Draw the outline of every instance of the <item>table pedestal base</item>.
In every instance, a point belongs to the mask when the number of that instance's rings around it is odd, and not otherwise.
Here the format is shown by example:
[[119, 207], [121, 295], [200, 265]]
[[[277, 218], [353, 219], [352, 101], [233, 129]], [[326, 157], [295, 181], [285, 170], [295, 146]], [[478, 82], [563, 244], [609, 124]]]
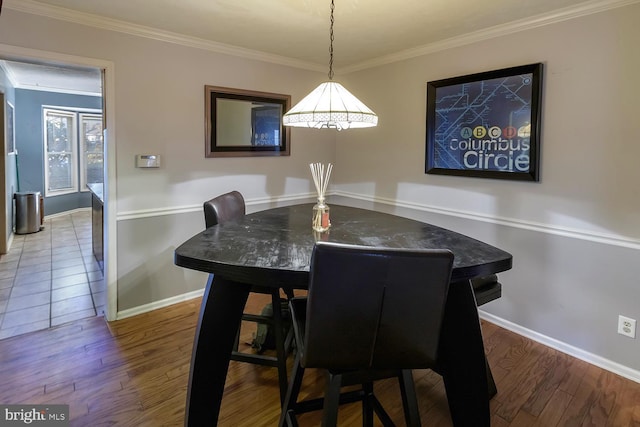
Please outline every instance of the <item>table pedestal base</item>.
[[[471, 284], [466, 281], [451, 284], [445, 309], [440, 344], [437, 370], [443, 377], [453, 422], [456, 427], [482, 427], [490, 425], [489, 399], [496, 391], [485, 357], [479, 318]], [[250, 291], [250, 286], [210, 275], [204, 295], [193, 348], [186, 406], [185, 426], [217, 425], [230, 358], [236, 336], [237, 329]]]
[[242, 315], [250, 290], [250, 285], [229, 281], [210, 274], [204, 294], [193, 347], [185, 414], [185, 426], [217, 425], [218, 418], [231, 354]]
[[490, 375], [484, 352], [480, 322], [473, 292], [470, 281], [451, 283], [445, 310], [438, 356], [438, 370], [443, 377], [449, 406], [453, 422], [456, 427], [477, 427], [490, 426], [490, 411], [489, 406], [490, 392], [495, 392], [495, 385], [491, 377], [492, 390], [489, 389], [489, 383], [488, 379]]

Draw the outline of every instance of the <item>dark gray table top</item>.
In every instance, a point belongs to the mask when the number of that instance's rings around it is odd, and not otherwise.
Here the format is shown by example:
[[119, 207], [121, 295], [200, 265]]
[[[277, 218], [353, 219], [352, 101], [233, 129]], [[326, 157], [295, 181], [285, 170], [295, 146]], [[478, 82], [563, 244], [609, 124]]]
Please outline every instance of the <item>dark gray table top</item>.
[[455, 255], [452, 282], [469, 279], [509, 270], [512, 265], [512, 256], [507, 252], [467, 236], [429, 224], [401, 217], [369, 210], [334, 205], [330, 205], [332, 227], [328, 233], [314, 233], [311, 227], [312, 204], [303, 204], [266, 210], [247, 215], [240, 221], [215, 226], [196, 235], [175, 249], [175, 265], [215, 274], [230, 280], [252, 284], [299, 288], [307, 288], [310, 257], [315, 240], [322, 240], [359, 245], [401, 248], [442, 248], [451, 250]]

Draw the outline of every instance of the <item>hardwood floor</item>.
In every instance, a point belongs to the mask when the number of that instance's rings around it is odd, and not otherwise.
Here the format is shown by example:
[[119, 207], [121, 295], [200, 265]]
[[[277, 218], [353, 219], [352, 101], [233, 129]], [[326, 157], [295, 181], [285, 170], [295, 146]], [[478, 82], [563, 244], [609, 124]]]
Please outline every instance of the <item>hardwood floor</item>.
[[[197, 299], [138, 316], [106, 324], [102, 317], [94, 317], [0, 341], [0, 404], [70, 404], [71, 426], [182, 426], [191, 350], [200, 301]], [[491, 403], [493, 427], [558, 426], [640, 426], [640, 385], [483, 321], [485, 346], [499, 391]], [[231, 362], [219, 426], [275, 426], [279, 415], [276, 369]], [[428, 370], [414, 372], [423, 424], [427, 426], [451, 426], [442, 379]], [[397, 385], [390, 379], [376, 385], [376, 393], [395, 420], [402, 420], [402, 415]], [[306, 375], [301, 398], [319, 396], [322, 392], [323, 376], [310, 370]], [[340, 426], [360, 425], [360, 409], [358, 404], [349, 404], [340, 409]], [[319, 413], [299, 416], [300, 426], [318, 425]], [[255, 294], [250, 301], [255, 311], [259, 311], [266, 301]], [[254, 324], [243, 329], [242, 342], [250, 340]]]

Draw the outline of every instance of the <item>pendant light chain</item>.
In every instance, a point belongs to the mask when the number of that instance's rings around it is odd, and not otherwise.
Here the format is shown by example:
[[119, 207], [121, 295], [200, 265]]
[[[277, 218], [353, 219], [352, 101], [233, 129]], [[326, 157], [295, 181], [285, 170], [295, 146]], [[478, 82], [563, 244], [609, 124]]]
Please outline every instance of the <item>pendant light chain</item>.
[[321, 129], [329, 128], [338, 130], [358, 128], [364, 128], [377, 126], [378, 118], [376, 114], [339, 83], [332, 80], [334, 75], [333, 68], [334, 17], [334, 0], [331, 0], [329, 62], [329, 80], [321, 84], [283, 115], [282, 122], [284, 126], [301, 127]]
[[334, 0], [332, 0], [331, 3], [330, 26], [330, 46], [329, 51], [330, 55], [329, 66], [329, 72], [328, 74], [329, 80], [332, 80], [334, 75], [333, 68], [333, 47], [334, 35], [333, 31], [334, 21]]

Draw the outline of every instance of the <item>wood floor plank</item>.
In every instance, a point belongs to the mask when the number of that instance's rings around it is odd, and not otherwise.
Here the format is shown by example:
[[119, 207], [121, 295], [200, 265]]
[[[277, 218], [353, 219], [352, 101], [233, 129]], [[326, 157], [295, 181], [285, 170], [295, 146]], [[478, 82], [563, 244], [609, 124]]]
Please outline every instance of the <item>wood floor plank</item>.
[[587, 369], [583, 378], [572, 400], [560, 420], [558, 425], [567, 427], [576, 426], [581, 426], [588, 421], [588, 415], [595, 403], [599, 390], [598, 377], [603, 371], [594, 366], [590, 365]]
[[590, 412], [591, 416], [589, 419], [596, 425], [606, 426], [611, 416], [617, 412], [621, 403], [618, 399], [619, 395], [622, 391], [624, 385], [623, 379], [619, 376], [609, 372], [603, 372], [599, 378], [599, 391], [591, 411]]
[[[190, 359], [201, 300], [197, 299], [108, 324], [101, 318], [95, 317], [0, 341], [0, 404], [69, 404], [72, 427], [118, 426], [133, 427], [181, 426], [183, 422]], [[578, 426], [640, 427], [640, 385], [505, 330], [482, 320], [483, 334], [488, 359], [498, 386], [498, 395], [490, 402], [492, 427], [535, 427]], [[222, 403], [219, 426], [227, 427], [258, 427], [275, 425], [279, 417], [279, 396], [276, 369], [231, 361]], [[416, 370], [414, 376], [423, 426], [452, 427], [443, 381], [440, 376], [430, 370]], [[375, 392], [398, 426], [403, 424], [397, 381], [390, 379], [375, 384]], [[319, 397], [323, 394], [325, 377], [322, 371], [309, 369], [304, 378], [301, 398]], [[340, 407], [339, 419], [342, 426], [361, 425], [361, 411], [359, 403]], [[242, 351], [252, 351], [249, 345], [256, 326], [249, 322], [243, 325], [240, 344]], [[317, 412], [299, 416], [300, 426], [318, 426], [321, 414]], [[270, 297], [252, 295], [248, 303], [250, 311], [259, 312]]]
[[623, 382], [622, 389], [619, 398], [619, 404], [614, 414], [608, 420], [607, 426], [611, 427], [622, 426], [640, 426], [640, 389], [626, 382]]
[[558, 389], [552, 394], [551, 398], [540, 414], [537, 417], [535, 425], [537, 427], [547, 427], [559, 425], [559, 421], [573, 398], [573, 396], [559, 389]]
[[514, 426], [516, 425], [520, 427], [531, 427], [535, 426], [536, 422], [536, 417], [529, 413], [525, 410], [519, 410], [510, 425]]
[[522, 407], [526, 412], [538, 417], [550, 401], [557, 390], [560, 384], [566, 376], [566, 372], [573, 359], [557, 351], [550, 351], [543, 361], [542, 359], [538, 365], [543, 369], [541, 379], [533, 388], [529, 397]]
[[565, 375], [558, 388], [563, 391], [571, 395], [575, 395], [586, 373], [587, 369], [590, 365], [586, 362], [567, 355], [566, 357], [572, 361], [568, 365]]
[[512, 369], [510, 375], [502, 381], [496, 397], [502, 404], [498, 410], [498, 414], [503, 418], [509, 422], [513, 421], [518, 412], [524, 404], [533, 398], [533, 394], [543, 380], [544, 376], [553, 360], [553, 349], [541, 348], [534, 347], [530, 352], [530, 357], [526, 357]]

